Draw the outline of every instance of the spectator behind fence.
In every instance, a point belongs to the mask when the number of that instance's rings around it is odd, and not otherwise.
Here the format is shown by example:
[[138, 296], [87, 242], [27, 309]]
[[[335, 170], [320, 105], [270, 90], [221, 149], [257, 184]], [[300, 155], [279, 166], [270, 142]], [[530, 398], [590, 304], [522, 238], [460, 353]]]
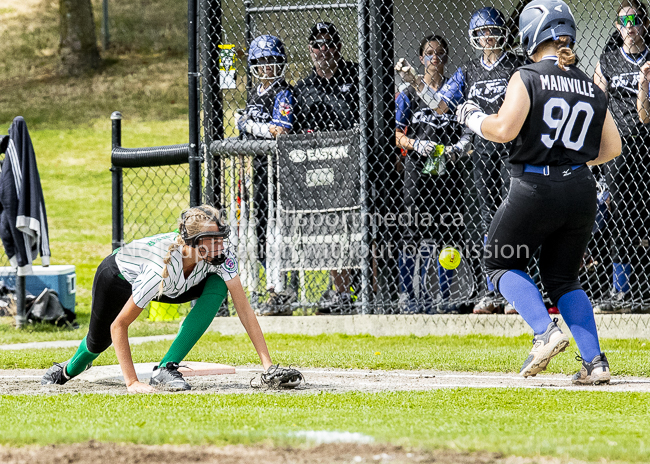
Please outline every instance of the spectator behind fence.
[[[471, 46], [482, 51], [481, 56], [462, 65], [440, 90], [436, 91], [418, 81], [408, 64], [403, 59], [397, 62], [396, 69], [404, 80], [417, 89], [420, 97], [432, 108], [441, 113], [451, 110], [464, 101], [473, 99], [487, 115], [496, 113], [504, 100], [508, 80], [518, 67], [524, 64], [523, 59], [515, 55], [504, 51], [508, 32], [502, 12], [492, 7], [485, 7], [473, 12], [469, 25], [469, 38]], [[495, 211], [507, 193], [509, 182], [509, 165], [507, 157], [511, 144], [500, 144], [474, 137], [474, 148], [472, 159], [480, 213], [480, 223], [479, 228], [483, 237], [483, 243], [487, 243], [487, 231]], [[484, 294], [474, 308], [474, 312], [487, 314], [502, 311], [506, 301], [497, 297], [492, 284], [486, 274]], [[505, 312], [516, 313], [512, 307], [508, 306]]]
[[[435, 250], [440, 250], [452, 237], [440, 232], [457, 232], [453, 227], [441, 228], [441, 215], [450, 211], [459, 193], [457, 184], [460, 176], [457, 172], [432, 175], [423, 172], [425, 163], [436, 146], [440, 144], [452, 149], [454, 144], [458, 143], [461, 130], [454, 115], [447, 113], [439, 114], [422, 101], [413, 88], [409, 86], [396, 97], [396, 143], [404, 155], [403, 188], [404, 212], [410, 219], [407, 226], [402, 227], [402, 246], [399, 251], [400, 289], [400, 312], [409, 314], [418, 313], [458, 313], [458, 307], [448, 304], [454, 271], [442, 268], [435, 258]], [[445, 82], [444, 67], [448, 59], [448, 44], [440, 35], [429, 35], [421, 41], [418, 53], [424, 68], [423, 83], [438, 92]], [[436, 266], [440, 294], [438, 298], [432, 296], [427, 287], [427, 269]], [[450, 163], [448, 169], [457, 171]], [[431, 265], [431, 258], [435, 264]]]
[[[358, 64], [346, 61], [341, 56], [342, 42], [337, 29], [334, 24], [327, 22], [318, 22], [312, 27], [308, 39], [310, 56], [314, 65], [312, 73], [296, 83], [294, 93], [296, 101], [295, 112], [296, 119], [295, 132], [307, 133], [328, 130], [350, 130], [359, 122]], [[349, 269], [330, 271], [337, 291], [327, 290], [321, 299], [319, 313], [336, 313], [351, 307], [352, 300], [350, 290], [352, 273]]]
[[[280, 39], [271, 35], [262, 35], [253, 40], [249, 49], [248, 59], [251, 75], [258, 83], [248, 96], [246, 109], [236, 115], [236, 123], [242, 139], [247, 140], [272, 139], [282, 134], [288, 133], [293, 129], [294, 117], [293, 108], [294, 102], [292, 86], [287, 83], [283, 77], [287, 62], [284, 45]], [[254, 186], [253, 205], [256, 222], [256, 232], [258, 244], [258, 255], [262, 257], [261, 261], [266, 267], [266, 258], [267, 228], [269, 212], [268, 195], [269, 170], [267, 154], [253, 157], [253, 180]], [[290, 303], [296, 299], [295, 291], [274, 292], [276, 283], [267, 278], [267, 290], [269, 298], [259, 311], [259, 315], [291, 315]]]
[[[632, 309], [631, 302], [632, 296], [646, 300], [650, 297], [647, 280], [642, 268], [650, 264], [648, 257], [650, 233], [647, 207], [644, 202], [648, 195], [638, 191], [647, 188], [650, 181], [650, 138], [647, 124], [650, 120], [647, 110], [647, 80], [638, 78], [647, 72], [650, 55], [646, 44], [649, 21], [646, 7], [641, 1], [625, 0], [619, 6], [615, 23], [619, 35], [605, 47], [595, 71], [594, 82], [609, 96], [609, 107], [621, 134], [623, 145], [622, 153], [608, 168], [607, 182], [611, 195], [613, 236], [611, 253], [613, 261], [612, 278], [612, 290], [610, 301], [602, 302], [595, 307], [595, 312], [628, 312]], [[637, 101], [641, 103], [637, 112]]]

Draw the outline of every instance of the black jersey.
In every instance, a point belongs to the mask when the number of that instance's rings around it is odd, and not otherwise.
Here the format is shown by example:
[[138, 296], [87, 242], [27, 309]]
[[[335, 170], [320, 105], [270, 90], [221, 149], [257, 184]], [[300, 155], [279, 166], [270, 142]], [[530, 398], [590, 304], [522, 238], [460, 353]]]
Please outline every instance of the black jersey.
[[359, 93], [358, 64], [341, 60], [335, 74], [329, 79], [318, 76], [315, 70], [307, 77], [297, 82], [294, 91], [296, 102], [295, 110], [296, 122], [295, 131], [301, 132], [325, 130], [345, 130], [350, 129], [359, 122]]
[[397, 128], [407, 131], [407, 135], [411, 138], [430, 141], [447, 146], [457, 143], [462, 133], [461, 127], [458, 123], [454, 114], [450, 113], [439, 114], [422, 101], [413, 88], [410, 85], [407, 89], [399, 94], [396, 99], [396, 124]]
[[524, 58], [510, 53], [504, 53], [497, 62], [492, 65], [485, 64], [482, 57], [468, 62], [461, 66], [441, 89], [440, 95], [452, 110], [462, 101], [471, 99], [477, 102], [485, 114], [494, 114], [498, 112], [504, 99], [507, 86], [510, 78], [519, 67], [525, 64]]
[[529, 95], [531, 104], [529, 112], [522, 128], [513, 145], [510, 156], [510, 163], [559, 166], [582, 164], [596, 158], [599, 153], [602, 131], [607, 111], [607, 97], [597, 85], [583, 72], [574, 66], [569, 66], [566, 72], [557, 66], [555, 57], [547, 57], [539, 62], [521, 67], [520, 75]]
[[[243, 111], [247, 116], [255, 122], [262, 123], [270, 123], [291, 130], [293, 126], [293, 87], [286, 82], [282, 77], [272, 83], [270, 87], [260, 94], [261, 85], [252, 90], [248, 97], [246, 109]], [[254, 139], [259, 138], [247, 133], [242, 133], [242, 137], [249, 139]]]
[[637, 98], [640, 66], [644, 64], [650, 57], [647, 47], [642, 54], [629, 55], [620, 47], [614, 47], [608, 46], [603, 52], [600, 58], [601, 71], [608, 83], [607, 89], [609, 97], [609, 107], [613, 117], [622, 136], [636, 135], [648, 132], [638, 118], [636, 102]]

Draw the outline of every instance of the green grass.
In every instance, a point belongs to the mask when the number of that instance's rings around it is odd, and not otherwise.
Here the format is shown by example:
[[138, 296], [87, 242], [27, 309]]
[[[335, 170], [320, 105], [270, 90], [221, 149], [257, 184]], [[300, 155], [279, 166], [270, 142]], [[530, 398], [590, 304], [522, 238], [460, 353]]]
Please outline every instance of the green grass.
[[595, 461], [602, 459], [635, 462], [650, 460], [650, 439], [646, 433], [650, 428], [650, 394], [631, 393], [575, 392], [526, 390], [453, 389], [424, 392], [402, 392], [371, 394], [352, 393], [348, 394], [292, 395], [287, 394], [110, 396], [106, 395], [0, 396], [0, 442], [13, 445], [80, 442], [90, 440], [152, 444], [219, 444], [270, 442], [278, 445], [297, 444], [290, 434], [302, 430], [332, 430], [357, 432], [371, 436], [378, 441], [425, 448], [450, 448], [462, 450], [484, 450], [524, 456], [549, 455]]
[[[58, 8], [49, 1], [21, 3], [11, 0], [9, 6], [0, 9], [0, 85], [0, 127], [7, 127], [16, 115], [25, 116], [36, 152], [47, 208], [53, 264], [75, 264], [77, 275], [77, 311], [82, 332], [87, 329], [90, 311], [90, 295], [95, 268], [111, 250], [110, 114], [117, 109], [124, 114], [122, 144], [126, 147], [142, 147], [183, 143], [188, 141], [186, 3], [161, 0], [114, 0], [110, 4], [111, 48], [102, 52], [104, 67], [92, 75], [65, 78], [56, 74], [58, 40]], [[157, 226], [172, 225], [181, 208], [189, 203], [187, 167], [153, 168], [125, 172], [125, 194], [135, 207], [126, 212], [125, 230], [127, 240], [157, 232]], [[9, 319], [0, 320], [0, 343], [79, 338], [79, 333], [72, 334], [44, 326], [32, 328], [24, 334], [13, 334]], [[245, 93], [243, 89], [226, 93], [227, 107], [226, 135], [233, 135], [232, 114], [234, 107], [241, 106]], [[143, 324], [134, 331], [140, 335], [175, 332], [177, 326], [148, 328]], [[94, 0], [95, 18], [99, 27], [101, 1]], [[156, 191], [162, 199], [155, 205], [150, 201]], [[144, 212], [148, 207], [157, 206], [158, 210]]]
[[[7, 344], [37, 342], [57, 340], [79, 340], [83, 338], [88, 330], [88, 318], [84, 315], [85, 321], [78, 330], [70, 330], [62, 328], [57, 328], [47, 323], [43, 323], [30, 325], [21, 330], [16, 330], [13, 326], [13, 317], [4, 317], [0, 318], [0, 344]], [[146, 319], [146, 314], [144, 314], [132, 324], [129, 329], [130, 336], [145, 336], [167, 334], [172, 334], [177, 332], [179, 327], [179, 321], [159, 322], [152, 322]]]
[[[89, 313], [90, 292], [96, 267], [111, 250], [111, 191], [110, 154], [111, 139], [110, 120], [97, 122], [91, 127], [72, 130], [38, 130], [31, 133], [37, 155], [48, 215], [53, 263], [72, 263], [77, 266], [78, 286], [77, 296], [79, 313]], [[129, 147], [165, 145], [182, 142], [188, 138], [187, 124], [182, 120], [137, 122], [126, 119], [123, 126], [123, 145]]]
[[[478, 335], [467, 336], [385, 337], [335, 335], [306, 336], [302, 335], [266, 334], [271, 355], [275, 362], [306, 367], [324, 367], [378, 369], [432, 369], [462, 371], [518, 372], [530, 348], [530, 338], [524, 336], [515, 338]], [[259, 364], [259, 360], [247, 336], [226, 336], [212, 332], [204, 335], [187, 357], [187, 361], [219, 362], [236, 365]], [[650, 374], [647, 360], [650, 356], [650, 344], [643, 340], [602, 340], [602, 347], [606, 351], [614, 375], [627, 375], [646, 376]], [[0, 351], [0, 368], [47, 368], [54, 362], [60, 362], [72, 356], [74, 349], [44, 349], [34, 350]], [[134, 362], [149, 362], [161, 359], [172, 341], [145, 343], [132, 348]], [[577, 347], [572, 343], [565, 353], [555, 358], [548, 368], [548, 372], [572, 374], [580, 368], [572, 353], [577, 352]], [[117, 360], [112, 347], [95, 360], [95, 365], [117, 364]]]
[[[172, 119], [187, 116], [187, 52], [186, 3], [160, 0], [117, 0], [110, 3], [112, 46], [108, 51], [102, 51], [103, 68], [93, 75], [71, 78], [57, 75], [59, 32], [58, 7], [50, 2], [42, 1], [33, 7], [23, 6], [20, 12], [9, 9], [0, 10], [0, 39], [3, 44], [0, 54], [0, 82], [5, 91], [0, 94], [0, 121], [3, 125], [19, 114], [25, 116], [30, 128], [67, 128], [85, 125], [97, 118], [107, 118], [114, 109], [142, 119]], [[94, 14], [98, 27], [101, 16], [101, 1], [94, 1]]]

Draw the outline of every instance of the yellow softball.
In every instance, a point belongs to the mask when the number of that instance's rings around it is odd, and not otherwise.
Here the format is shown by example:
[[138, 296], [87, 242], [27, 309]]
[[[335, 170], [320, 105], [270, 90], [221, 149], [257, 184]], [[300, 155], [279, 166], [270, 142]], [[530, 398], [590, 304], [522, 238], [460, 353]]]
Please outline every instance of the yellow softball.
[[452, 270], [457, 268], [460, 263], [462, 258], [460, 252], [456, 248], [452, 247], [446, 247], [441, 250], [439, 257], [439, 262], [442, 267], [448, 270]]

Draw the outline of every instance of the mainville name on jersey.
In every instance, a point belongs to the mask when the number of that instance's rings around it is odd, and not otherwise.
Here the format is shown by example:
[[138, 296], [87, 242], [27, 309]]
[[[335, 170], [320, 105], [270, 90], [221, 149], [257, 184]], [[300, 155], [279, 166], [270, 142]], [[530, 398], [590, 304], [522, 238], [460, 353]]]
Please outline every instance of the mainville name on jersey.
[[547, 90], [571, 93], [573, 93], [589, 97], [594, 98], [593, 83], [574, 78], [570, 78], [562, 76], [548, 75], [540, 74], [540, 79], [542, 90]]
[[503, 97], [506, 91], [508, 83], [506, 79], [499, 78], [501, 79], [496, 79], [476, 82], [478, 83], [472, 85], [469, 91], [468, 99], [477, 99], [486, 101], [491, 103]]

